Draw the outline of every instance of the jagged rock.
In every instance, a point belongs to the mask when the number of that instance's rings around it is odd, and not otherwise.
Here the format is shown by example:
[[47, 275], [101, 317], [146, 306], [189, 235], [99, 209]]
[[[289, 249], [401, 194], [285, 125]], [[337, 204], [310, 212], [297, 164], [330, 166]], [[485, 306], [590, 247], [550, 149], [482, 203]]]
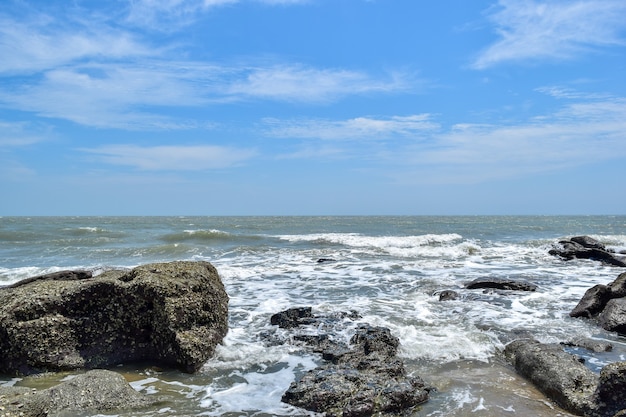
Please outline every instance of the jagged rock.
[[603, 244], [592, 238], [587, 236], [577, 236], [566, 240], [562, 240], [549, 251], [549, 254], [560, 257], [566, 260], [571, 260], [576, 258], [583, 259], [588, 259], [600, 261], [604, 263], [616, 266], [626, 267], [626, 258], [617, 255], [612, 251], [606, 248]]
[[[306, 373], [299, 381], [293, 382], [283, 396], [282, 401], [311, 411], [323, 413], [327, 416], [370, 416], [377, 413], [395, 415], [409, 411], [419, 404], [428, 400], [430, 390], [419, 377], [410, 377], [406, 375], [403, 362], [396, 356], [399, 342], [387, 328], [375, 327], [362, 323], [357, 328], [348, 345], [335, 341], [327, 334], [298, 334], [292, 339], [310, 344], [315, 351], [321, 353], [326, 362], [317, 368]], [[293, 320], [288, 322], [292, 331], [300, 327], [313, 327], [317, 329], [339, 324], [335, 317], [351, 319], [358, 318], [356, 313], [343, 313], [330, 318], [313, 316], [308, 309], [291, 309], [284, 312], [288, 317], [296, 317], [295, 326]], [[283, 320], [274, 320], [278, 325]], [[304, 321], [298, 317], [304, 314]], [[285, 316], [279, 312], [279, 317]]]
[[504, 290], [527, 291], [534, 291], [537, 289], [537, 285], [523, 281], [499, 278], [480, 278], [466, 284], [466, 289], [495, 289]]
[[311, 307], [300, 307], [286, 310], [275, 314], [271, 316], [270, 321], [272, 325], [277, 325], [281, 328], [290, 328], [297, 327], [302, 324], [310, 323], [313, 318], [312, 309]]
[[605, 330], [617, 332], [626, 336], [626, 273], [622, 273], [613, 282], [606, 286], [601, 284], [596, 285], [588, 290], [575, 308], [570, 312], [570, 316], [575, 317], [598, 318], [599, 323]]
[[123, 376], [114, 372], [103, 370], [92, 370], [50, 388], [42, 390], [35, 390], [23, 387], [0, 387], [0, 414], [4, 417], [21, 416], [25, 417], [90, 415], [98, 413], [110, 412], [120, 409], [126, 410], [142, 409], [156, 404], [162, 401], [159, 397], [149, 396], [135, 391], [126, 381]]
[[518, 373], [531, 381], [538, 389], [564, 409], [579, 415], [589, 415], [594, 406], [591, 398], [595, 391], [598, 381], [598, 377], [572, 354], [567, 353], [558, 345], [552, 345], [542, 344], [530, 339], [521, 339], [509, 343], [505, 348], [504, 355], [515, 368]]
[[173, 262], [145, 265], [126, 271], [108, 271], [96, 277], [65, 273], [32, 278], [0, 289], [0, 372], [29, 374], [35, 372], [107, 367], [129, 362], [146, 361], [165, 366], [173, 366], [187, 372], [197, 371], [208, 359], [227, 332], [228, 297], [216, 270], [209, 262]]
[[609, 417], [626, 414], [626, 362], [616, 362], [606, 366], [601, 370], [599, 382], [597, 389], [594, 395], [595, 410], [593, 415], [600, 417]]

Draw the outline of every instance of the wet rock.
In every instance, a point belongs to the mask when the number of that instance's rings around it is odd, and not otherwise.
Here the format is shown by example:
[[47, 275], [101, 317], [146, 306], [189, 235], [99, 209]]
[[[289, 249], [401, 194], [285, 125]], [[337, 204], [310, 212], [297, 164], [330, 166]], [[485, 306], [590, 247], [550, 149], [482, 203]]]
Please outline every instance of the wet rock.
[[163, 366], [173, 366], [187, 372], [196, 371], [208, 360], [227, 332], [228, 298], [216, 269], [208, 262], [173, 262], [145, 265], [126, 271], [108, 271], [96, 277], [69, 275], [69, 280], [59, 275], [37, 277], [0, 290], [0, 372], [29, 374], [35, 372], [107, 367], [137, 361], [146, 361]]
[[534, 284], [523, 281], [499, 278], [480, 278], [466, 284], [466, 289], [493, 289], [504, 290], [527, 291], [534, 291], [538, 288]]
[[515, 368], [518, 373], [531, 381], [538, 389], [564, 409], [578, 415], [589, 415], [593, 409], [593, 403], [591, 398], [597, 387], [598, 377], [573, 355], [565, 352], [559, 345], [542, 344], [530, 339], [520, 339], [512, 342], [505, 347], [504, 355]]
[[[294, 340], [303, 341], [320, 353], [325, 361], [321, 366], [306, 373], [299, 381], [293, 382], [283, 396], [282, 401], [301, 408], [331, 416], [370, 416], [378, 413], [383, 414], [396, 415], [409, 411], [418, 405], [428, 400], [430, 390], [419, 377], [409, 377], [406, 373], [403, 362], [396, 356], [400, 341], [386, 328], [361, 324], [356, 327], [354, 334], [347, 345], [334, 339], [327, 334], [299, 334], [294, 336]], [[333, 318], [315, 316], [311, 318], [306, 316], [306, 323], [300, 322], [299, 326], [322, 328], [321, 323], [333, 334], [328, 325], [341, 323]], [[345, 319], [359, 318], [355, 313], [345, 314], [334, 315]]]
[[566, 260], [579, 259], [587, 259], [599, 261], [614, 266], [626, 267], [626, 258], [617, 255], [612, 251], [608, 249], [602, 244], [596, 240], [587, 236], [577, 236], [566, 240], [562, 240], [549, 251], [549, 254], [560, 257]]
[[613, 345], [607, 342], [598, 341], [593, 339], [585, 338], [579, 338], [567, 342], [561, 343], [565, 346], [581, 347], [589, 351], [598, 353], [603, 352], [609, 352], [613, 350]]
[[599, 323], [605, 330], [617, 332], [626, 336], [626, 273], [622, 273], [613, 282], [606, 286], [599, 284], [589, 289], [575, 308], [570, 312], [570, 316], [575, 317], [597, 318]]
[[617, 332], [623, 335], [626, 335], [626, 297], [610, 300], [600, 314], [599, 319], [600, 325], [606, 330], [613, 332]]
[[455, 291], [451, 290], [444, 290], [439, 293], [439, 301], [446, 301], [455, 300], [459, 298], [459, 294]]
[[271, 316], [270, 320], [272, 325], [277, 325], [281, 328], [292, 328], [297, 327], [301, 325], [310, 323], [313, 318], [312, 309], [311, 307], [300, 307], [286, 310], [275, 314]]
[[608, 302], [611, 298], [611, 292], [606, 285], [598, 284], [586, 291], [583, 297], [576, 306], [569, 314], [572, 317], [585, 317], [590, 318], [595, 316], [603, 310]]
[[0, 415], [7, 417], [14, 416], [64, 416], [89, 415], [120, 410], [130, 410], [143, 409], [154, 405], [162, 401], [160, 398], [142, 394], [134, 390], [126, 381], [123, 376], [114, 372], [103, 370], [92, 370], [50, 388], [42, 390], [37, 390], [21, 387], [0, 387]]

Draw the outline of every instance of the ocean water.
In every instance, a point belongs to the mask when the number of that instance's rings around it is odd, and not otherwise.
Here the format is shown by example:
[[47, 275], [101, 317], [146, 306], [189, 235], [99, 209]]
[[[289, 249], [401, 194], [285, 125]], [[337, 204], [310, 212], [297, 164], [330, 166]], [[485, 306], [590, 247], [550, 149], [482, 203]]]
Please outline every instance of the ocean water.
[[[583, 336], [613, 343], [613, 352], [592, 355], [581, 351], [594, 372], [611, 361], [626, 360], [626, 339], [604, 331], [589, 321], [569, 318], [568, 314], [590, 286], [612, 282], [624, 270], [587, 260], [563, 261], [547, 254], [552, 244], [565, 237], [587, 234], [618, 250], [626, 250], [626, 216], [497, 216], [439, 217], [435, 216], [363, 217], [0, 217], [0, 286], [36, 275], [64, 269], [89, 269], [94, 271], [174, 260], [207, 260], [216, 266], [230, 296], [229, 333], [215, 355], [198, 373], [192, 375], [140, 365], [118, 367], [137, 390], [168, 400], [153, 410], [123, 413], [119, 416], [279, 416], [312, 414], [279, 401], [290, 383], [322, 360], [301, 346], [269, 343], [266, 335], [282, 333], [269, 323], [271, 314], [293, 307], [312, 306], [317, 315], [356, 310], [370, 324], [388, 327], [401, 342], [400, 355], [409, 371], [437, 388], [428, 402], [415, 411], [415, 416], [567, 416], [501, 361], [498, 353], [514, 336], [530, 334], [542, 342], [562, 342]], [[486, 277], [520, 279], [539, 285], [536, 292], [489, 292], [464, 289], [465, 282]], [[68, 375], [22, 378], [0, 377], [0, 384], [41, 387], [51, 384]], [[461, 296], [458, 300], [440, 302], [437, 295], [442, 290], [456, 290]], [[356, 323], [345, 321], [336, 336], [348, 340]], [[327, 257], [333, 262], [316, 262]]]

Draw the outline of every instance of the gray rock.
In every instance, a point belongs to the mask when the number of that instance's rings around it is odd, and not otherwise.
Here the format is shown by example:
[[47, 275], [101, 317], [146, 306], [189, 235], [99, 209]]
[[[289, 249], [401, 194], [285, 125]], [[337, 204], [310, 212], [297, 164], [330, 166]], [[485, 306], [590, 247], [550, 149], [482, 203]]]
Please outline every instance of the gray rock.
[[583, 317], [590, 318], [595, 316], [601, 312], [611, 298], [611, 292], [607, 286], [600, 284], [598, 284], [586, 291], [583, 297], [569, 315], [572, 317]]
[[580, 338], [569, 341], [561, 344], [567, 346], [580, 347], [592, 352], [600, 353], [601, 352], [608, 352], [612, 351], [613, 347], [611, 343], [599, 341], [593, 339], [585, 338]]
[[0, 388], [0, 413], [3, 417], [22, 416], [26, 417], [35, 416], [53, 416], [60, 417], [109, 412], [120, 410], [128, 410], [143, 409], [162, 402], [162, 399], [137, 392], [127, 383], [123, 376], [114, 372], [103, 370], [92, 370], [50, 388], [39, 391], [22, 387], [10, 387]]
[[599, 383], [594, 396], [595, 410], [593, 415], [600, 417], [610, 417], [616, 415], [626, 415], [626, 362], [616, 362], [606, 366], [601, 370]]
[[626, 297], [626, 272], [621, 274], [617, 277], [615, 281], [608, 285], [608, 288], [611, 293], [611, 298], [617, 298]]
[[525, 281], [497, 278], [480, 278], [466, 284], [466, 289], [495, 289], [504, 290], [527, 291], [535, 291], [538, 287], [531, 283]]
[[126, 271], [108, 271], [97, 277], [85, 277], [69, 274], [69, 280], [59, 275], [37, 277], [0, 289], [0, 351], [4, 353], [0, 359], [0, 372], [26, 374], [44, 371], [70, 370], [80, 368], [97, 368], [138, 361], [146, 361], [163, 366], [173, 366], [187, 372], [195, 372], [213, 353], [216, 345], [221, 342], [227, 331], [228, 297], [216, 269], [207, 262], [173, 262], [145, 265]]
[[459, 295], [456, 291], [450, 290], [444, 290], [439, 293], [439, 301], [447, 301], [454, 300], [458, 299]]
[[606, 330], [619, 333], [626, 336], [626, 298], [616, 298], [609, 301], [603, 311], [600, 313], [599, 318], [600, 325]]
[[541, 344], [531, 339], [520, 339], [512, 342], [505, 347], [504, 355], [515, 368], [518, 373], [531, 381], [538, 389], [564, 409], [578, 415], [589, 415], [595, 407], [592, 398], [597, 386], [598, 377], [574, 356], [566, 352], [558, 345]]

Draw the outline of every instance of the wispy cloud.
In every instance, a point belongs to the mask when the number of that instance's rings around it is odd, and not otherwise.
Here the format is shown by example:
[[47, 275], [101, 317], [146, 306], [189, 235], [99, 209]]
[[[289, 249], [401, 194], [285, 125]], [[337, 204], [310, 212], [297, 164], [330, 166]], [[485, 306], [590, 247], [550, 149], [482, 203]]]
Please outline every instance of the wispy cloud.
[[40, 126], [33, 126], [32, 123], [20, 122], [8, 122], [0, 120], [0, 150], [3, 148], [11, 148], [27, 146], [47, 140], [51, 133], [49, 128]]
[[268, 118], [263, 121], [266, 128], [266, 134], [275, 137], [332, 140], [345, 140], [358, 139], [373, 140], [384, 139], [394, 136], [413, 136], [436, 129], [440, 126], [432, 120], [432, 116], [428, 114], [419, 114], [407, 116], [394, 116], [386, 118], [360, 117], [340, 121], [311, 119], [293, 120], [281, 120]]
[[141, 146], [126, 144], [119, 145], [109, 145], [93, 148], [84, 148], [80, 150], [97, 156], [100, 161], [107, 164], [127, 166], [141, 170], [152, 171], [197, 171], [221, 169], [239, 165], [254, 156], [256, 151], [252, 149], [205, 145], [189, 146]]
[[374, 93], [387, 93], [407, 89], [409, 85], [409, 77], [402, 74], [392, 74], [384, 79], [375, 78], [362, 72], [339, 69], [321, 69], [308, 67], [301, 65], [277, 65], [263, 68], [251, 68], [245, 78], [237, 80], [227, 87], [224, 91], [229, 95], [240, 97], [250, 97], [284, 101], [305, 102], [328, 102], [348, 95]]
[[615, 98], [602, 100], [570, 103], [554, 114], [537, 117], [525, 123], [510, 125], [493, 125], [457, 124], [447, 132], [433, 136], [427, 146], [422, 145], [403, 151], [407, 168], [400, 181], [421, 182], [472, 183], [490, 180], [516, 178], [528, 175], [581, 166], [626, 157], [626, 98]]
[[483, 51], [473, 63], [474, 69], [483, 69], [507, 61], [561, 60], [575, 58], [579, 53], [607, 46], [626, 44], [626, 2], [619, 0], [580, 0], [576, 1], [562, 0], [539, 1], [533, 0], [500, 0], [489, 17], [495, 26], [497, 34], [500, 39]]

